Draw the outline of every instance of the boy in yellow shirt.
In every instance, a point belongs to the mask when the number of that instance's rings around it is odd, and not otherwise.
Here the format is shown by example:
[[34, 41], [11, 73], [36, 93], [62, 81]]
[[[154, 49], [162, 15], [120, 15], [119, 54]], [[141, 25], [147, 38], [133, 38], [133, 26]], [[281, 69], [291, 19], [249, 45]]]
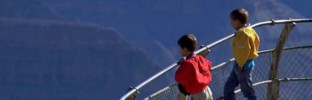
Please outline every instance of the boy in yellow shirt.
[[233, 10], [230, 14], [231, 24], [234, 29], [237, 30], [234, 37], [232, 44], [232, 52], [235, 59], [233, 69], [225, 84], [224, 89], [224, 96], [225, 100], [235, 100], [235, 92], [234, 94], [235, 89], [239, 84], [243, 93], [244, 97], [248, 98], [248, 100], [256, 100], [255, 92], [252, 85], [252, 79], [251, 74], [253, 69], [255, 65], [254, 59], [258, 56], [258, 50], [260, 42], [260, 40], [255, 30], [251, 27], [247, 25], [248, 21], [248, 11], [242, 8], [240, 8]]

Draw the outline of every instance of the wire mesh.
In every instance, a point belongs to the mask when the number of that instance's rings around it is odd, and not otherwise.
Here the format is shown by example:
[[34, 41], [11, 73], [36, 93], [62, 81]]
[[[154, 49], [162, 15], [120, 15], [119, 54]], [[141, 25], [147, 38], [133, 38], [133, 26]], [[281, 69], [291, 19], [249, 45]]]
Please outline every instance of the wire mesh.
[[298, 49], [291, 49], [283, 51], [281, 60], [279, 64], [279, 77], [307, 77], [312, 76], [312, 52], [311, 48], [302, 48]]
[[[255, 86], [254, 88], [256, 92], [257, 99], [260, 100], [266, 100], [267, 86], [268, 86], [266, 83], [265, 85]], [[245, 99], [242, 93], [243, 92], [240, 92], [236, 94], [236, 99], [239, 100], [244, 100]]]
[[147, 98], [145, 99], [148, 100], [177, 100], [177, 96], [179, 92], [177, 85], [178, 84], [174, 84], [172, 85], [171, 85], [151, 95]]
[[[272, 25], [279, 24], [292, 23], [296, 22], [297, 23], [303, 23], [312, 22], [312, 20], [310, 19], [289, 19], [287, 20], [273, 20], [261, 22], [251, 25], [251, 27], [254, 27], [252, 28], [268, 25]], [[201, 51], [205, 49], [213, 47], [233, 37], [234, 35], [235, 34], [230, 34], [232, 35], [229, 35], [212, 43], [197, 51], [195, 51], [196, 54]], [[135, 87], [137, 90], [142, 88], [145, 85], [161, 75], [164, 74], [165, 71], [162, 71], [158, 73], [153, 76], [147, 80], [143, 82], [136, 87]], [[122, 99], [125, 99], [131, 95], [136, 91], [134, 89], [128, 92], [124, 95], [120, 98]], [[169, 66], [165, 69], [171, 69], [175, 67]]]
[[[311, 78], [312, 76], [312, 48], [310, 47], [306, 47], [304, 48], [297, 48], [283, 51], [282, 56], [279, 67], [279, 78], [283, 78], [287, 77], [291, 78], [295, 77], [302, 78]], [[280, 99], [283, 100], [306, 100], [312, 97], [312, 84], [311, 86], [312, 81], [297, 81], [299, 82], [294, 82], [280, 83]]]
[[[287, 77], [291, 78], [295, 77], [298, 78], [312, 78], [312, 46], [306, 46], [304, 47], [300, 47], [290, 48], [283, 50], [279, 65], [279, 78], [285, 78]], [[312, 97], [312, 84], [311, 86], [312, 81], [300, 81], [296, 82], [284, 82], [280, 83], [280, 98], [283, 100], [300, 100], [309, 99], [309, 97]], [[213, 98], [218, 99], [223, 97], [223, 87], [227, 78], [232, 70], [233, 65], [233, 61], [229, 61], [220, 67], [213, 70], [212, 73], [213, 81], [209, 85], [213, 94]], [[253, 77], [253, 83], [264, 81], [268, 79], [269, 72], [272, 61], [272, 51], [265, 52], [259, 53], [259, 58], [255, 59], [256, 65], [252, 73]], [[176, 85], [172, 85], [166, 89], [155, 93], [146, 99], [153, 100], [176, 100], [177, 95], [179, 91]], [[267, 84], [254, 87], [256, 93], [257, 99], [262, 100], [266, 100]], [[239, 100], [244, 98], [241, 92], [238, 92], [235, 98]], [[236, 88], [239, 89], [239, 86]]]
[[312, 81], [298, 81], [296, 82], [284, 82], [280, 83], [280, 100], [309, 100], [312, 96], [312, 84], [311, 86]]
[[[233, 61], [232, 61], [228, 63], [221, 68], [216, 70], [213, 70], [212, 73], [213, 77], [213, 81], [208, 85], [211, 87], [213, 94], [214, 98], [218, 99], [219, 98], [223, 97], [223, 89], [224, 85], [232, 70], [233, 66]], [[267, 80], [269, 73], [270, 64], [272, 60], [272, 55], [270, 52], [267, 52], [259, 54], [259, 57], [255, 59], [256, 66], [255, 66], [253, 71], [252, 74], [252, 78], [254, 83], [257, 82], [264, 81], [262, 80]], [[239, 85], [236, 89], [240, 88]]]

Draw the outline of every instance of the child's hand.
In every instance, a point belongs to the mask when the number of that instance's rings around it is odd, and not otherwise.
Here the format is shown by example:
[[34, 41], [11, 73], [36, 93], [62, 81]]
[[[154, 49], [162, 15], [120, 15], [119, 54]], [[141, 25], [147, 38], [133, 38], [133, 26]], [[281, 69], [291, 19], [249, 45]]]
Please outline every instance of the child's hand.
[[[199, 53], [198, 54], [204, 57], [205, 57], [209, 54], [210, 50], [208, 49], [205, 50]], [[201, 45], [199, 49], [204, 47], [204, 45]]]

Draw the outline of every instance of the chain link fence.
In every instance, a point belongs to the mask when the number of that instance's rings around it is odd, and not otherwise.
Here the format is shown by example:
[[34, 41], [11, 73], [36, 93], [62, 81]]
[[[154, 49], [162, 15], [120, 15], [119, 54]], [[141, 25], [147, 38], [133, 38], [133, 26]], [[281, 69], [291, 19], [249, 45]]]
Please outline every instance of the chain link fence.
[[[279, 65], [279, 79], [286, 79], [280, 81], [280, 100], [304, 100], [309, 99], [312, 95], [312, 80], [311, 82], [312, 74], [312, 46], [303, 46], [301, 47], [287, 48], [283, 50]], [[212, 91], [214, 99], [222, 99], [223, 95], [223, 87], [227, 78], [232, 70], [233, 60], [235, 59], [232, 59], [227, 62], [222, 63], [212, 68], [213, 81], [209, 85]], [[267, 50], [265, 51], [259, 52], [259, 58], [255, 59], [256, 65], [252, 74], [254, 84], [255, 83], [267, 81], [272, 60], [272, 50]], [[146, 98], [148, 100], [176, 100], [179, 92], [178, 87], [177, 89], [176, 83], [172, 85], [167, 87], [153, 94]], [[256, 96], [257, 94], [257, 99], [262, 100], [266, 99], [267, 87], [268, 83], [263, 84], [255, 86]], [[237, 92], [236, 99], [240, 100], [244, 98], [241, 92]], [[285, 78], [305, 78], [305, 79], [296, 80], [290, 81]], [[236, 88], [239, 89], [239, 86]]]
[[[273, 58], [275, 59], [272, 69], [276, 67], [279, 68], [274, 64], [279, 61], [280, 48], [285, 45], [284, 44], [289, 34], [296, 24], [294, 23], [305, 23], [312, 22], [312, 19], [288, 19], [286, 20], [275, 20], [265, 21], [254, 24], [250, 26], [254, 28], [258, 27], [268, 25], [284, 24], [285, 25], [280, 36], [279, 41], [277, 45], [277, 51], [275, 54], [279, 56]], [[220, 64], [214, 67], [212, 73], [213, 77], [213, 81], [210, 85], [214, 96], [214, 98], [218, 98], [222, 97], [223, 87], [224, 83], [226, 80], [232, 69], [233, 59], [232, 60]], [[261, 52], [259, 57], [256, 61], [257, 65], [254, 72], [254, 82], [265, 81], [271, 81], [264, 79], [268, 79], [269, 67], [272, 72], [270, 78], [271, 79], [278, 79], [278, 75], [275, 70], [271, 70], [272, 58], [273, 60], [272, 54], [272, 50], [266, 50], [265, 52]], [[286, 56], [281, 63], [283, 63], [282, 68], [286, 70], [279, 73], [287, 73], [286, 71], [290, 71], [294, 69], [292, 69], [284, 66], [286, 63], [291, 64], [289, 66], [302, 66], [305, 68], [311, 65], [309, 62], [310, 58], [310, 48], [306, 51], [291, 51], [291, 50], [309, 48], [311, 47], [301, 47], [295, 48], [285, 50], [290, 52], [288, 55], [287, 51], [284, 55]], [[129, 98], [127, 97], [136, 96], [134, 93], [136, 92], [144, 86], [162, 75], [166, 73], [170, 70], [179, 65], [177, 61], [146, 80], [134, 88], [130, 90], [124, 95], [120, 98], [123, 100]], [[162, 100], [167, 99], [174, 100], [178, 92], [176, 85], [171, 85], [157, 92], [146, 98], [147, 99], [153, 99]], [[212, 43], [194, 52], [196, 54], [205, 50], [213, 47], [221, 43], [234, 37], [234, 34], [231, 34]], [[257, 95], [263, 97], [267, 90], [265, 89], [259, 89]], [[269, 92], [277, 88], [278, 84], [275, 83], [278, 81], [273, 81], [274, 85], [270, 85]], [[292, 56], [302, 57], [301, 55], [307, 56], [306, 57], [305, 61], [295, 61], [299, 59]], [[276, 93], [270, 93], [270, 98], [278, 98]], [[294, 76], [288, 75], [280, 75], [287, 77], [301, 76], [296, 74]], [[301, 74], [308, 72], [303, 72], [300, 74], [310, 76], [312, 75], [306, 74]], [[302, 58], [298, 58], [301, 60]], [[264, 94], [262, 95], [258, 93]], [[294, 67], [297, 68], [299, 67]], [[305, 71], [307, 70], [302, 70]]]

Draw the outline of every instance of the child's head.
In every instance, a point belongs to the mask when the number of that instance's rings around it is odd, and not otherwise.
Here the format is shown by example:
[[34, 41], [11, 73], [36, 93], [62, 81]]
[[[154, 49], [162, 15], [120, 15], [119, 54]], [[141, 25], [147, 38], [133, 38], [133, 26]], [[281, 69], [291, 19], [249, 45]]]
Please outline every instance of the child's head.
[[233, 10], [230, 14], [231, 24], [233, 28], [237, 30], [243, 26], [248, 22], [248, 11], [242, 8], [240, 8]]
[[191, 53], [195, 51], [197, 43], [197, 41], [196, 37], [192, 34], [185, 34], [187, 35], [183, 35], [178, 41], [179, 49], [181, 57], [182, 56], [186, 56]]

